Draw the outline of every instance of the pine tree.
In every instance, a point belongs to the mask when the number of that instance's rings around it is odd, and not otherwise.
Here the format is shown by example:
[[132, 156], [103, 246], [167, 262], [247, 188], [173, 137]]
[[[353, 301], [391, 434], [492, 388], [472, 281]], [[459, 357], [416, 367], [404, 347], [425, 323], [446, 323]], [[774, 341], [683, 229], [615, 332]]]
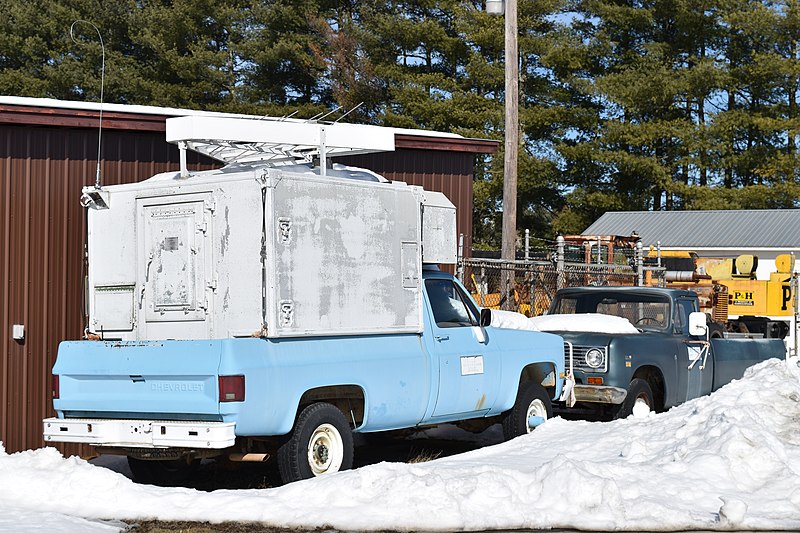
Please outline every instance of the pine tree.
[[241, 49], [247, 30], [247, 17], [250, 7], [247, 0], [162, 0], [145, 2], [130, 11], [130, 34], [132, 48], [128, 57], [135, 61], [138, 74], [131, 79], [134, 97], [155, 105], [174, 106], [204, 109], [225, 109], [236, 104], [243, 79]]

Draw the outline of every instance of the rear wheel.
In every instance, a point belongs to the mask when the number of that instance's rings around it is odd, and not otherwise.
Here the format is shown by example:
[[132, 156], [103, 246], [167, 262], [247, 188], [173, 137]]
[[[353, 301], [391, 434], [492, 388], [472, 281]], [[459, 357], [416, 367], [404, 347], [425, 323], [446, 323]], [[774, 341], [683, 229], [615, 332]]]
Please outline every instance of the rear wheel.
[[352, 432], [344, 415], [338, 408], [328, 403], [315, 403], [303, 409], [288, 440], [279, 448], [277, 458], [280, 475], [284, 483], [306, 479], [351, 468], [353, 459], [353, 439]]
[[503, 420], [503, 428], [504, 438], [508, 440], [531, 432], [540, 424], [552, 417], [552, 404], [546, 390], [541, 384], [534, 382], [528, 382], [520, 385], [516, 400], [513, 408], [507, 412]]
[[128, 463], [136, 483], [166, 486], [173, 486], [183, 483], [193, 475], [199, 466], [200, 460], [187, 461], [186, 459], [164, 460], [145, 460], [128, 457]]
[[632, 414], [635, 405], [640, 402], [646, 404], [651, 411], [655, 411], [655, 404], [653, 392], [649, 384], [646, 380], [640, 378], [636, 378], [631, 381], [627, 390], [627, 394], [624, 400], [614, 418], [618, 419], [622, 418], [626, 418]]

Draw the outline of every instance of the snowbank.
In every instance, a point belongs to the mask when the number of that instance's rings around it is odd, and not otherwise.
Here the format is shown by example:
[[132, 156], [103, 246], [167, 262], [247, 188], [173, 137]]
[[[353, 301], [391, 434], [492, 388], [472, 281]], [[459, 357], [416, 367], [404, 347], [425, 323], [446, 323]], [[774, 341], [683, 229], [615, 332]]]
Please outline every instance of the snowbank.
[[[41, 530], [71, 532], [77, 519], [245, 520], [262, 521], [277, 526], [312, 528], [324, 525], [344, 530], [466, 530], [536, 528], [573, 528], [589, 530], [800, 530], [800, 371], [795, 358], [788, 363], [772, 359], [748, 370], [744, 377], [709, 396], [699, 398], [664, 413], [600, 424], [551, 419], [532, 434], [469, 453], [420, 464], [379, 464], [274, 489], [203, 492], [179, 488], [160, 488], [137, 485], [121, 475], [76, 458], [64, 458], [52, 447], [13, 454], [0, 453], [0, 531], [20, 531], [17, 525], [41, 524]], [[112, 525], [86, 522], [83, 531], [107, 531]], [[53, 524], [54, 513], [64, 515], [61, 530]]]

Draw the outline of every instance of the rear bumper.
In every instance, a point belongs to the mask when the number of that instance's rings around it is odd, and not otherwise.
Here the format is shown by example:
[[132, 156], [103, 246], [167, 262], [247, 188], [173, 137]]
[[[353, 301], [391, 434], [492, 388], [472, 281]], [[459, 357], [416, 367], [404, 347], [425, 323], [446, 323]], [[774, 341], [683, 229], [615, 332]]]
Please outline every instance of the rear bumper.
[[49, 418], [43, 420], [43, 432], [45, 443], [62, 442], [91, 444], [96, 446], [157, 448], [180, 447], [206, 449], [221, 449], [233, 446], [235, 439], [235, 423], [231, 422], [164, 421], [99, 419], [71, 419]]
[[581, 402], [585, 402], [611, 404], [621, 404], [624, 400], [627, 394], [627, 390], [619, 387], [594, 385], [588, 385], [576, 384], [574, 387], [574, 393], [576, 401]]

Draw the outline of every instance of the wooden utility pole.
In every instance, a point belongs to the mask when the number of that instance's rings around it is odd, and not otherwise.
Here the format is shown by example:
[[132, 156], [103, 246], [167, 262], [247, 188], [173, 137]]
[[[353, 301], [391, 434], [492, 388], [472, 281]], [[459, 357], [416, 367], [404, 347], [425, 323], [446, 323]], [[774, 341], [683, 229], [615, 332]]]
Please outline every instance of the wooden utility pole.
[[[519, 78], [517, 0], [505, 0], [505, 23], [504, 28], [505, 48], [505, 126], [504, 179], [503, 196], [502, 239], [501, 256], [503, 260], [515, 260], [516, 244], [518, 151], [519, 147]], [[506, 304], [504, 308], [513, 309], [513, 271], [504, 269], [501, 284], [501, 290]]]

